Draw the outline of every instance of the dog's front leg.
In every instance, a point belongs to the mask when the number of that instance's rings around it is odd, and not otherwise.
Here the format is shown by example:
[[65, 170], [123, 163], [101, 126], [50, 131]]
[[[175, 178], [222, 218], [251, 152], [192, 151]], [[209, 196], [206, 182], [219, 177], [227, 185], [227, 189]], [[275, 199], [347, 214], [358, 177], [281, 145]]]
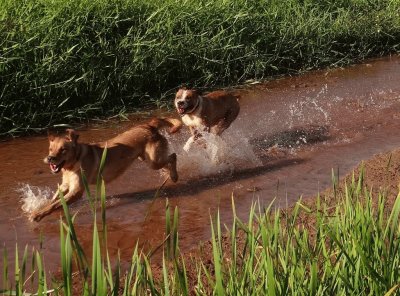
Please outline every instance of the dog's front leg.
[[189, 130], [193, 137], [194, 136], [195, 136], [198, 131], [197, 130], [197, 129], [192, 126], [189, 126]]
[[225, 119], [221, 119], [215, 126], [211, 127], [210, 132], [216, 135], [221, 135], [223, 131], [225, 131], [229, 126], [226, 121]]
[[[84, 191], [84, 188], [81, 182], [79, 174], [74, 175], [69, 178], [69, 183], [67, 184], [63, 183], [57, 191], [57, 195], [60, 191], [67, 194], [64, 195], [65, 203], [69, 204], [74, 202], [82, 196]], [[58, 195], [52, 198], [56, 200], [50, 204], [46, 206], [42, 209], [32, 213], [30, 219], [35, 221], [39, 221], [43, 218], [62, 206], [60, 198], [59, 200]]]
[[[42, 209], [38, 211], [31, 214], [30, 219], [38, 222], [39, 221], [44, 217], [48, 215], [57, 209], [62, 207], [61, 200], [59, 199], [46, 206]], [[84, 190], [72, 190], [74, 191], [69, 191], [64, 197], [66, 203], [69, 204], [73, 203], [75, 201], [80, 198], [83, 194]]]
[[56, 191], [53, 196], [51, 200], [53, 202], [58, 199], [61, 192], [64, 196], [67, 194], [68, 190], [68, 184], [63, 183], [63, 184], [60, 185], [60, 186]]
[[195, 141], [194, 136], [191, 136], [187, 141], [183, 147], [183, 150], [187, 152], [191, 149], [191, 147], [194, 142]]
[[203, 131], [207, 133], [210, 133], [211, 128], [208, 126], [204, 126]]
[[195, 127], [189, 126], [190, 133], [193, 135], [188, 139], [183, 148], [184, 150], [184, 151], [188, 152], [191, 148], [192, 144], [198, 139], [199, 135], [201, 136], [201, 135]]
[[[200, 132], [198, 128], [192, 127], [190, 127], [190, 130], [192, 135], [193, 141], [195, 141], [202, 137], [202, 133]], [[205, 132], [209, 132], [209, 129], [206, 127], [204, 127], [203, 130]]]

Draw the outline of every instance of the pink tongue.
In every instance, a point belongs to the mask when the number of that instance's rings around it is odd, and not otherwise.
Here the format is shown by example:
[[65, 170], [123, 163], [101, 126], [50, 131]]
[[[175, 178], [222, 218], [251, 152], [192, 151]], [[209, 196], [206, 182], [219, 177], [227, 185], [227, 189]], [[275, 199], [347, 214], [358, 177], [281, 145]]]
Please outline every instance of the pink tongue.
[[184, 111], [184, 109], [183, 108], [179, 108], [179, 113], [183, 113]]
[[53, 171], [56, 170], [57, 166], [55, 164], [51, 163], [50, 164], [51, 171], [52, 169]]

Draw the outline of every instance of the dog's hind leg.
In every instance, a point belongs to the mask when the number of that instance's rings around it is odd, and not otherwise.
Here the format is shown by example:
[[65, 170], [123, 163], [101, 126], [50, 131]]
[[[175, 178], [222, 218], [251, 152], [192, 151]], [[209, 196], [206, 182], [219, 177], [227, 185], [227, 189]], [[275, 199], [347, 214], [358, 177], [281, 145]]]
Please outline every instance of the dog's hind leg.
[[167, 140], [163, 137], [157, 141], [148, 144], [146, 148], [147, 159], [148, 159], [150, 163], [150, 167], [155, 170], [158, 170], [164, 168], [168, 170], [170, 177], [173, 182], [177, 182], [178, 178], [178, 174], [177, 172], [176, 165], [177, 157], [175, 153], [168, 155], [168, 144]]
[[178, 180], [178, 175], [176, 167], [177, 159], [176, 153], [173, 153], [168, 156], [168, 161], [167, 168], [169, 171], [170, 177], [173, 182], [177, 182]]
[[177, 158], [176, 153], [171, 153], [166, 159], [161, 162], [156, 163], [152, 163], [151, 167], [154, 169], [164, 169], [168, 170], [170, 178], [174, 183], [178, 181], [178, 175], [176, 166]]
[[216, 135], [218, 135], [220, 136], [231, 124], [237, 117], [239, 113], [240, 109], [239, 107], [233, 110], [229, 110], [225, 115], [224, 118], [219, 121], [216, 125], [211, 128], [210, 132]]

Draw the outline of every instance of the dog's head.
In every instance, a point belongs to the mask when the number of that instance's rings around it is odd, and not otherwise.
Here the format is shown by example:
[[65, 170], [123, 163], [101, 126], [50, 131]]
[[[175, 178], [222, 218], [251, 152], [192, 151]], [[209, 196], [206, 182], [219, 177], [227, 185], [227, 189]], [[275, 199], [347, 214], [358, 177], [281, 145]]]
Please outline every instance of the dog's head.
[[44, 163], [49, 164], [51, 172], [55, 174], [59, 172], [63, 167], [69, 167], [73, 165], [76, 161], [76, 154], [77, 142], [79, 135], [75, 131], [71, 129], [66, 129], [66, 136], [56, 136], [49, 134], [48, 138], [49, 140], [49, 152], [48, 156], [44, 158]]
[[180, 89], [179, 89], [176, 95], [174, 103], [177, 111], [180, 115], [189, 114], [195, 111], [199, 104], [200, 95], [199, 91], [195, 90], [191, 90], [182, 88]]

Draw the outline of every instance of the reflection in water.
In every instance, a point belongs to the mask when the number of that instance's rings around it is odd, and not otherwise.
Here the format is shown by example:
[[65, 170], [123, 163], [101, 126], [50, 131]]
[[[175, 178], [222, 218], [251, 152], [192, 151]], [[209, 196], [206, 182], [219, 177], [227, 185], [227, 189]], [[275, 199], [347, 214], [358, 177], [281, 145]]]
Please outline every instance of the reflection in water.
[[[235, 198], [236, 211], [240, 218], [245, 218], [253, 201], [258, 199], [262, 205], [267, 205], [275, 198], [275, 206], [287, 206], [301, 195], [310, 196], [330, 186], [332, 168], [344, 174], [353, 168], [360, 160], [369, 158], [374, 154], [400, 146], [400, 83], [400, 57], [392, 57], [349, 68], [314, 72], [302, 76], [282, 79], [265, 83], [254, 88], [238, 90], [242, 94], [240, 115], [221, 138], [206, 134], [203, 142], [193, 143], [188, 151], [182, 149], [191, 135], [186, 128], [178, 135], [169, 136], [171, 148], [178, 156], [179, 181], [176, 185], [169, 181], [155, 198], [157, 190], [164, 180], [160, 173], [153, 171], [137, 160], [123, 176], [107, 185], [107, 218], [110, 255], [116, 255], [120, 249], [122, 260], [129, 261], [136, 242], [146, 250], [153, 249], [163, 241], [165, 222], [165, 205], [167, 197], [171, 207], [179, 206], [180, 216], [179, 226], [181, 249], [186, 250], [209, 237], [210, 219], [219, 209], [222, 224], [231, 222], [231, 196]], [[46, 267], [55, 271], [59, 264], [59, 210], [39, 223], [29, 222], [19, 203], [21, 191], [26, 198], [24, 211], [30, 211], [35, 204], [56, 189], [62, 175], [52, 175], [42, 161], [47, 152], [48, 144], [46, 137], [33, 137], [0, 143], [0, 162], [2, 166], [2, 175], [0, 179], [0, 242], [12, 250], [17, 236], [19, 245], [38, 244], [40, 232], [44, 237]], [[78, 214], [76, 218], [78, 235], [85, 249], [90, 250], [92, 233], [92, 215], [86, 196], [70, 207], [71, 211]], [[108, 139], [132, 126], [137, 119], [131, 121], [80, 131], [81, 142], [96, 142]], [[8, 260], [13, 260], [10, 250]]]

